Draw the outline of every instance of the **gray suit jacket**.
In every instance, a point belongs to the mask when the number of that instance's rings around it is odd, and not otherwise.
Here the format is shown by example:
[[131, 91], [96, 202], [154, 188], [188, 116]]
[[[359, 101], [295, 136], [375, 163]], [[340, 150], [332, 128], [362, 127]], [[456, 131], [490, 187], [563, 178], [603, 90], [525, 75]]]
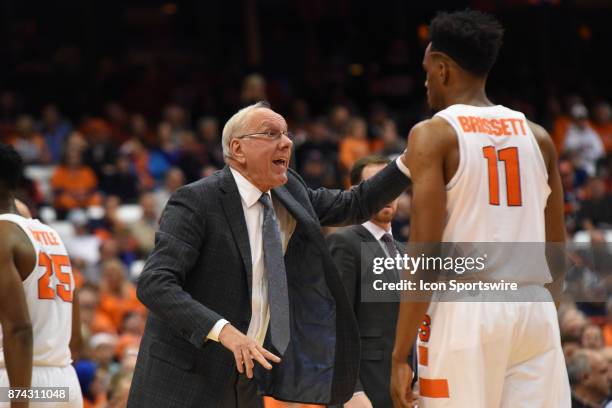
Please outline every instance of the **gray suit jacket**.
[[[162, 216], [154, 250], [148, 259], [138, 283], [137, 295], [150, 311], [136, 366], [128, 403], [128, 407], [216, 407], [236, 369], [233, 355], [218, 342], [204, 340], [218, 319], [225, 318], [245, 334], [251, 318], [252, 265], [248, 235], [239, 193], [229, 167], [211, 176], [181, 188], [170, 199]], [[341, 403], [351, 398], [357, 377], [359, 358], [359, 337], [353, 313], [320, 229], [321, 225], [332, 225], [362, 222], [405, 189], [409, 181], [393, 162], [377, 175], [349, 191], [309, 189], [297, 173], [289, 169], [287, 183], [271, 192], [298, 221], [285, 253], [290, 306], [291, 340], [281, 362], [268, 372], [256, 364], [256, 382], [261, 393], [283, 400], [317, 403]]]
[[[372, 265], [374, 257], [386, 257], [385, 253], [379, 243], [369, 231], [361, 225], [347, 227], [329, 235], [327, 239], [330, 252], [339, 271], [349, 299], [358, 322], [361, 340], [361, 359], [359, 377], [355, 391], [365, 391], [375, 408], [393, 408], [390, 392], [391, 356], [395, 339], [396, 325], [399, 308], [399, 295], [396, 302], [362, 302], [361, 293], [362, 285], [371, 283], [362, 281], [362, 274], [367, 273], [372, 276]], [[389, 282], [393, 282], [397, 279], [387, 271], [380, 278]], [[396, 242], [396, 247], [401, 255], [405, 253], [405, 247]]]

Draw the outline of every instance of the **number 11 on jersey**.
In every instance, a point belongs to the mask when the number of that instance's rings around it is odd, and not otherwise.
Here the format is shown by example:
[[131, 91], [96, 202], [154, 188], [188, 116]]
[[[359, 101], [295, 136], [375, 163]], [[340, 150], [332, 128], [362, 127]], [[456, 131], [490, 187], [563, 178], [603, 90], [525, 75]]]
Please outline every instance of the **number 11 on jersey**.
[[507, 206], [522, 206], [520, 178], [519, 156], [517, 147], [509, 147], [496, 151], [495, 146], [487, 146], [482, 148], [484, 157], [487, 161], [488, 167], [489, 195], [489, 201], [490, 205], [500, 205], [499, 184], [499, 177], [497, 164], [498, 160], [504, 162], [506, 178]]

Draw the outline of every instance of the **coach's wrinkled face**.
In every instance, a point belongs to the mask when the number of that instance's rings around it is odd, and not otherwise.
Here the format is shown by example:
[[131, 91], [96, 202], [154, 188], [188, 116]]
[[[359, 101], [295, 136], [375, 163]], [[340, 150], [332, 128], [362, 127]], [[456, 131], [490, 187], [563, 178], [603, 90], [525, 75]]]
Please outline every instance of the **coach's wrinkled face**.
[[245, 128], [231, 140], [234, 160], [239, 162], [243, 175], [260, 190], [264, 192], [284, 184], [288, 181], [287, 172], [291, 155], [291, 151], [293, 143], [287, 134], [287, 124], [282, 116], [267, 108], [258, 108], [250, 113]]
[[445, 108], [442, 94], [442, 90], [448, 74], [448, 66], [440, 58], [436, 58], [437, 53], [431, 51], [431, 42], [426, 49], [422, 65], [426, 75], [425, 86], [427, 90], [427, 99], [429, 107], [435, 111], [437, 111]]

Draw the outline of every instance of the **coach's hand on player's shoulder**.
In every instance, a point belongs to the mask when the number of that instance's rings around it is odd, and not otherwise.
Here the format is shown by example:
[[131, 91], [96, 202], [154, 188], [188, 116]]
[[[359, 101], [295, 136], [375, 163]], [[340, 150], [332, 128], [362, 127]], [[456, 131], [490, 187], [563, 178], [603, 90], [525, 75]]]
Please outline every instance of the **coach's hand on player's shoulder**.
[[407, 362], [403, 361], [397, 361], [392, 358], [391, 389], [391, 395], [393, 402], [394, 408], [411, 408], [416, 404], [417, 400], [411, 388], [411, 385], [413, 377], [413, 370]]
[[256, 361], [266, 369], [271, 370], [272, 366], [267, 360], [277, 363], [281, 361], [281, 359], [258, 344], [255, 340], [248, 337], [230, 324], [226, 324], [221, 331], [218, 338], [220, 343], [234, 354], [237, 369], [241, 374], [246, 371], [247, 378], [253, 378], [254, 359]]

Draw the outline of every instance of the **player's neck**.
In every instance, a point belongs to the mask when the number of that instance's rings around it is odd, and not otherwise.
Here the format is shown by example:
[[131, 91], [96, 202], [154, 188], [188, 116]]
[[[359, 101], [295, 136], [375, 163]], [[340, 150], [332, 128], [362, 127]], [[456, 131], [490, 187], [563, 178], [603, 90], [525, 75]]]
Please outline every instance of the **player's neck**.
[[11, 213], [17, 214], [16, 207], [15, 209], [14, 199], [15, 201], [13, 194], [12, 194], [8, 192], [0, 192], [0, 214]]
[[459, 87], [451, 93], [447, 99], [447, 106], [458, 104], [477, 106], [492, 106], [493, 104], [488, 98], [486, 94], [484, 82], [474, 84], [474, 83]]

